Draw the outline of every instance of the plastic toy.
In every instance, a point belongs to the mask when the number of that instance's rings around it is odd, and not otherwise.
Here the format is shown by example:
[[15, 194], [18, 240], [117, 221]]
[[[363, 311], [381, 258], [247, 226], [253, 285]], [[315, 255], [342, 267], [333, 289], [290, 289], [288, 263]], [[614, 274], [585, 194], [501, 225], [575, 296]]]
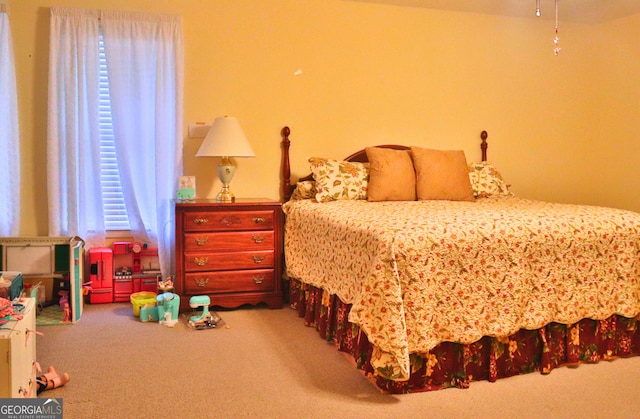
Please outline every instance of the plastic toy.
[[66, 295], [62, 295], [59, 300], [59, 304], [63, 312], [63, 322], [70, 322], [71, 320], [71, 311], [70, 306], [68, 302], [68, 296]]
[[192, 316], [189, 318], [188, 325], [196, 329], [204, 329], [215, 328], [221, 319], [216, 313], [211, 313], [209, 310], [210, 300], [209, 296], [203, 295], [205, 296], [195, 296], [191, 297], [189, 303], [193, 309], [202, 308], [202, 314]]
[[172, 319], [171, 314], [172, 313], [166, 312], [164, 315], [164, 320], [160, 320], [159, 323], [162, 324], [163, 324], [168, 327], [174, 327], [175, 325], [178, 321], [177, 319]]
[[159, 281], [158, 284], [158, 289], [164, 292], [168, 292], [173, 291], [174, 287], [174, 283], [173, 282], [172, 277], [169, 276], [165, 281]]
[[170, 292], [166, 292], [157, 296], [157, 306], [159, 322], [169, 327], [173, 327], [177, 323], [179, 314], [180, 298], [178, 295]]
[[159, 322], [158, 311], [158, 307], [154, 304], [148, 304], [140, 307], [140, 322]]

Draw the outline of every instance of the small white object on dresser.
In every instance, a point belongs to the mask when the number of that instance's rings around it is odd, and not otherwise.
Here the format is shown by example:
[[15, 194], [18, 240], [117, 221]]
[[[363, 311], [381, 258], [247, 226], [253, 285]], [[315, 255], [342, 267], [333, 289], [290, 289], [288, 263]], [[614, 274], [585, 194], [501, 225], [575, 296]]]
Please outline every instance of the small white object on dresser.
[[36, 397], [37, 393], [36, 374], [36, 350], [35, 317], [35, 300], [31, 298], [23, 298], [15, 301], [22, 305], [22, 310], [15, 310], [20, 316], [12, 316], [7, 323], [0, 325], [0, 398], [11, 398]]

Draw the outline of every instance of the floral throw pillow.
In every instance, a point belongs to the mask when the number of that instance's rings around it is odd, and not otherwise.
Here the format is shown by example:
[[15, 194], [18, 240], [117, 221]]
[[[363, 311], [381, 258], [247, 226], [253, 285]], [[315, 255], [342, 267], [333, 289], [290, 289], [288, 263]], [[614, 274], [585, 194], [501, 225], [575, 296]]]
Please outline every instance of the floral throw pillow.
[[501, 175], [492, 163], [485, 162], [479, 163], [471, 163], [469, 166], [469, 176], [473, 192], [475, 197], [485, 197], [497, 195], [513, 195], [513, 193], [509, 191], [509, 186], [504, 181]]
[[348, 200], [367, 199], [367, 188], [369, 176], [369, 167], [368, 163], [340, 161], [326, 158], [312, 157], [309, 161], [315, 184], [316, 193], [315, 197], [318, 202], [327, 202], [335, 200]]
[[290, 199], [295, 200], [308, 199], [315, 198], [316, 193], [315, 185], [315, 181], [303, 181], [297, 182], [296, 187]]

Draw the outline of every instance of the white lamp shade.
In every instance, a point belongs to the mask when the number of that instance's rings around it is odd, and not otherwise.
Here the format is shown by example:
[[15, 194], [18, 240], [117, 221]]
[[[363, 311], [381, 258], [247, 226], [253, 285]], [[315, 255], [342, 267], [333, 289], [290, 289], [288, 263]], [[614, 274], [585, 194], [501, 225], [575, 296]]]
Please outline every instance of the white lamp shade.
[[217, 117], [202, 143], [196, 155], [200, 157], [256, 157], [248, 140], [245, 135], [236, 118], [226, 116], [224, 117]]

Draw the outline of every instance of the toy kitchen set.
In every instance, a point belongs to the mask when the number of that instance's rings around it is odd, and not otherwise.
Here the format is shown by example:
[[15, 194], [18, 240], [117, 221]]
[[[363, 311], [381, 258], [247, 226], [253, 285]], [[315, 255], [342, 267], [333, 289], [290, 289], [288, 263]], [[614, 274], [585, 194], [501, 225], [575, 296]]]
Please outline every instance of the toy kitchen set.
[[90, 298], [90, 303], [129, 302], [131, 294], [144, 291], [156, 292], [161, 274], [159, 264], [157, 247], [149, 247], [145, 242], [113, 242], [112, 247], [93, 248], [89, 250], [89, 263], [91, 287]]

